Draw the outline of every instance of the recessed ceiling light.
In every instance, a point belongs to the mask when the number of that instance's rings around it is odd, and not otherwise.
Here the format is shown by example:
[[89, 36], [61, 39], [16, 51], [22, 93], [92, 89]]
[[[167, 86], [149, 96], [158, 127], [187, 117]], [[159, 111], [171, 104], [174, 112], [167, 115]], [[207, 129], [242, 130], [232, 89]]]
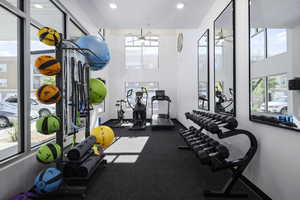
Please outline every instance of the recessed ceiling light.
[[180, 10], [184, 8], [185, 5], [183, 3], [179, 3], [175, 6], [178, 7], [176, 8]]
[[118, 7], [116, 3], [110, 3], [109, 5], [111, 9], [117, 9], [117, 7]]
[[35, 4], [33, 5], [35, 8], [39, 8], [39, 9], [43, 8], [43, 5], [39, 4]]

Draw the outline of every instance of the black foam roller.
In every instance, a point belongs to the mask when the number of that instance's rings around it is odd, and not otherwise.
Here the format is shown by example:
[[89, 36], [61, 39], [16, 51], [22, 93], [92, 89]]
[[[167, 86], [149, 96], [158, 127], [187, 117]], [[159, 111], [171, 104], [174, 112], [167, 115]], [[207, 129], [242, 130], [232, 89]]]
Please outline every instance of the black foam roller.
[[93, 169], [98, 162], [105, 156], [103, 155], [99, 155], [101, 156], [92, 156], [86, 160], [86, 161], [82, 163], [78, 170], [78, 176], [83, 177], [87, 177]]
[[78, 160], [88, 152], [96, 142], [96, 137], [94, 136], [90, 136], [85, 139], [85, 140], [78, 144], [68, 152], [68, 156], [67, 154], [68, 159], [74, 161], [74, 160]]

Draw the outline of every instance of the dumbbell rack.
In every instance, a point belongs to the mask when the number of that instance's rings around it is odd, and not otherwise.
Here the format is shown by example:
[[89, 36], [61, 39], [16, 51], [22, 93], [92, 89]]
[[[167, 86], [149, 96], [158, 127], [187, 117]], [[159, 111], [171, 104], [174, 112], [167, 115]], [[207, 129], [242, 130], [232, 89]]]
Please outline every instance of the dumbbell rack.
[[[233, 193], [232, 191], [233, 187], [240, 178], [257, 151], [257, 141], [254, 135], [248, 131], [240, 129], [237, 129], [238, 123], [235, 118], [230, 116], [208, 112], [196, 111], [195, 110], [191, 113], [185, 113], [186, 118], [192, 121], [200, 127], [199, 131], [194, 128], [197, 133], [201, 133], [205, 130], [210, 133], [215, 134], [221, 139], [233, 137], [239, 135], [243, 135], [247, 136], [250, 142], [250, 147], [247, 152], [242, 158], [232, 161], [225, 160], [220, 160], [216, 158], [212, 158], [210, 167], [213, 172], [224, 170], [228, 169], [232, 171], [232, 176], [227, 182], [221, 191], [215, 191], [205, 190], [203, 195], [207, 197], [222, 198], [244, 198], [249, 196], [244, 193]], [[187, 147], [178, 147], [181, 149], [191, 149], [189, 146]]]

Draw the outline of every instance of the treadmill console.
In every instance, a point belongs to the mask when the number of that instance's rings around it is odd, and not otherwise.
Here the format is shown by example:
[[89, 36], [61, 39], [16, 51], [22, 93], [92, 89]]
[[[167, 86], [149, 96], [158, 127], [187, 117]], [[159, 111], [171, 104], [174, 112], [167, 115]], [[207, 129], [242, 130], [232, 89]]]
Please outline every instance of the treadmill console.
[[155, 93], [156, 95], [154, 96], [160, 97], [164, 97], [165, 95], [165, 90], [156, 90]]

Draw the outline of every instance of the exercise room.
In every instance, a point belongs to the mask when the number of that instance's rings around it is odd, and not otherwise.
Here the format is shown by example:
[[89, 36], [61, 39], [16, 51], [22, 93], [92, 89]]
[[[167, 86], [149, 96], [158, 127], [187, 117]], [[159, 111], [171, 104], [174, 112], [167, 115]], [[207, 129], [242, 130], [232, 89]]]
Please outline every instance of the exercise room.
[[300, 160], [300, 72], [298, 55], [300, 42], [300, 0], [92, 0], [0, 0], [0, 200], [207, 200], [300, 200]]

